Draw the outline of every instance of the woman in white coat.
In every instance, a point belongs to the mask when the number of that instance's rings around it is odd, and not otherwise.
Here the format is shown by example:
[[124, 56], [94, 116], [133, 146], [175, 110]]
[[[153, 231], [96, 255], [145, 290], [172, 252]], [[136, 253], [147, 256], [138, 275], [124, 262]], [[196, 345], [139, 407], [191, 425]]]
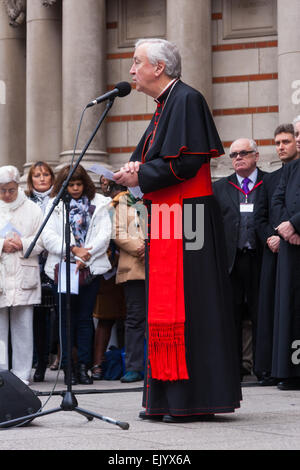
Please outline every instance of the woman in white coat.
[[[94, 328], [92, 313], [99, 288], [100, 276], [109, 270], [111, 266], [106, 253], [108, 248], [111, 236], [111, 222], [108, 209], [111, 199], [96, 193], [96, 189], [90, 177], [80, 164], [75, 171], [67, 187], [68, 192], [71, 197], [70, 206], [71, 246], [71, 261], [76, 262], [78, 271], [88, 267], [93, 279], [87, 284], [79, 286], [79, 294], [71, 295], [71, 332], [72, 346], [77, 346], [77, 367], [73, 366], [72, 377], [72, 384], [92, 384], [92, 379], [87, 373], [92, 364], [92, 355]], [[45, 271], [48, 276], [55, 281], [55, 267], [60, 261], [64, 235], [64, 222], [63, 205], [61, 201], [53, 212], [44, 230], [43, 237], [43, 242], [48, 254]], [[62, 316], [62, 356], [61, 360], [66, 382], [67, 347], [65, 297], [63, 293], [61, 306]], [[51, 195], [52, 197], [56, 196], [69, 173], [70, 167], [66, 165], [58, 174]], [[52, 204], [53, 200], [49, 200], [48, 209]], [[56, 296], [59, 287], [56, 283]], [[65, 245], [62, 252], [65, 256]]]
[[36, 244], [28, 259], [23, 256], [33, 240], [36, 233], [42, 222], [43, 216], [41, 209], [34, 203], [28, 199], [23, 191], [19, 186], [20, 177], [17, 168], [13, 166], [2, 166], [0, 170], [0, 369], [9, 369], [8, 339], [10, 325], [12, 352], [12, 372], [26, 384], [29, 384], [32, 366], [33, 348], [33, 305], [41, 303], [41, 295], [40, 277], [38, 255], [43, 250], [40, 241]]

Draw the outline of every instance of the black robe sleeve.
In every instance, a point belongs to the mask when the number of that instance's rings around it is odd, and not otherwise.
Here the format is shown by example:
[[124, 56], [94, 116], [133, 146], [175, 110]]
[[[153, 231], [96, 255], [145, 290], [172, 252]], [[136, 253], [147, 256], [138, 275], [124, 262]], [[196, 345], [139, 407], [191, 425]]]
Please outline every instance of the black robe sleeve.
[[282, 172], [279, 184], [273, 195], [272, 200], [271, 219], [271, 223], [275, 229], [281, 222], [289, 220], [289, 215], [286, 208], [285, 203], [285, 195], [287, 184], [287, 180], [288, 180], [286, 172], [284, 167]]
[[259, 192], [258, 200], [255, 205], [255, 212], [254, 216], [255, 226], [256, 232], [262, 244], [265, 245], [268, 238], [272, 236], [277, 234], [273, 227], [271, 223], [270, 216], [270, 190], [271, 190], [269, 181], [270, 175], [265, 175], [263, 180], [263, 184]]
[[211, 114], [204, 98], [198, 91], [179, 81], [167, 100], [157, 127], [153, 144], [143, 157], [143, 149], [146, 141], [151, 131], [151, 123], [132, 156], [131, 160], [145, 161], [140, 168], [138, 176], [141, 189], [145, 194], [168, 186], [177, 184], [195, 176], [203, 163], [207, 162], [210, 157], [216, 157], [224, 153], [224, 151]]

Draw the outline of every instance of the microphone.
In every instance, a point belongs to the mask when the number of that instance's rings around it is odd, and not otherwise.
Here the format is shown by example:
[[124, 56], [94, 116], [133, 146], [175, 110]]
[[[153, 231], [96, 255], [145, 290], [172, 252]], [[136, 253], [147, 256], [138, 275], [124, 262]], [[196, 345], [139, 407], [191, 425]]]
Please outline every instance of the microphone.
[[86, 108], [93, 106], [102, 102], [109, 99], [113, 99], [118, 96], [121, 97], [127, 96], [131, 91], [131, 85], [127, 82], [121, 82], [116, 85], [114, 89], [98, 97], [94, 100], [87, 104]]

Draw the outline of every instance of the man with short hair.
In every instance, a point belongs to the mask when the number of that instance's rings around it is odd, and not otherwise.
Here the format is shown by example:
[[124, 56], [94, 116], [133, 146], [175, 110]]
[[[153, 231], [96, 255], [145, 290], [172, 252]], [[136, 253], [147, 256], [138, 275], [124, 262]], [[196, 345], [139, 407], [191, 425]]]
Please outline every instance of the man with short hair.
[[[212, 194], [210, 171], [210, 159], [223, 154], [223, 149], [209, 109], [201, 93], [180, 81], [181, 61], [177, 47], [168, 41], [160, 39], [145, 39], [137, 42], [131, 72], [137, 91], [155, 98], [157, 109], [147, 129], [128, 163], [115, 176], [116, 182], [128, 186], [140, 186], [151, 217], [150, 224], [150, 237], [146, 254], [148, 295], [147, 324], [147, 362], [143, 400], [144, 411], [138, 416], [143, 419], [158, 419], [168, 423], [173, 423], [209, 419], [216, 413], [232, 412], [238, 407], [241, 396], [235, 341], [233, 312], [228, 292], [230, 287], [226, 264], [222, 220], [218, 205]], [[154, 213], [156, 206], [177, 209], [180, 222], [168, 237], [154, 235], [155, 229], [162, 228]], [[203, 244], [197, 237], [197, 228], [203, 229]]]
[[229, 176], [222, 178], [213, 184], [213, 191], [220, 205], [224, 221], [228, 263], [228, 268], [230, 275], [235, 313], [236, 330], [240, 360], [241, 380], [245, 374], [242, 363], [242, 351], [243, 347], [242, 334], [243, 319], [249, 315], [252, 325], [252, 345], [254, 368], [255, 373], [255, 348], [259, 279], [261, 259], [261, 247], [255, 231], [254, 222], [254, 210], [258, 196], [262, 186], [262, 180], [264, 172], [257, 168], [257, 163], [259, 159], [259, 154], [255, 140], [248, 138], [239, 138], [231, 144], [229, 155], [235, 172]]
[[[300, 390], [300, 366], [297, 352], [300, 336], [300, 212], [300, 159], [297, 158], [283, 166], [279, 181], [274, 192], [271, 203], [271, 216], [272, 224], [280, 238], [280, 243], [278, 256], [275, 295], [274, 328], [272, 364], [272, 376], [281, 380], [277, 385], [280, 390]], [[294, 121], [294, 131], [298, 123]]]
[[[256, 360], [256, 369], [261, 376], [260, 385], [265, 386], [277, 385], [278, 379], [271, 376], [272, 365], [273, 345], [274, 307], [276, 276], [277, 258], [279, 250], [280, 238], [278, 234], [274, 228], [270, 217], [271, 213], [271, 203], [273, 194], [279, 183], [282, 170], [282, 167], [275, 171], [264, 175], [263, 185], [257, 202], [255, 214], [255, 224], [257, 233], [264, 247], [261, 274], [258, 314], [257, 331]], [[278, 156], [283, 165], [298, 158], [293, 124], [282, 124], [277, 127], [274, 133], [275, 147]]]

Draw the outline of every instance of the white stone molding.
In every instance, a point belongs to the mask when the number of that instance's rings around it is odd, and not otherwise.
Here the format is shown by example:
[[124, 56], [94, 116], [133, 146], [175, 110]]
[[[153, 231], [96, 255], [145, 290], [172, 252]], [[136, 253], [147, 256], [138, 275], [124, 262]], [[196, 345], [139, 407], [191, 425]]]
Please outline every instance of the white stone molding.
[[223, 39], [232, 39], [252, 37], [268, 36], [277, 35], [277, 0], [223, 0]]
[[159, 37], [166, 38], [166, 0], [151, 0], [151, 2], [142, 2], [139, 0], [118, 0], [118, 47], [132, 47], [138, 39], [142, 38]]

